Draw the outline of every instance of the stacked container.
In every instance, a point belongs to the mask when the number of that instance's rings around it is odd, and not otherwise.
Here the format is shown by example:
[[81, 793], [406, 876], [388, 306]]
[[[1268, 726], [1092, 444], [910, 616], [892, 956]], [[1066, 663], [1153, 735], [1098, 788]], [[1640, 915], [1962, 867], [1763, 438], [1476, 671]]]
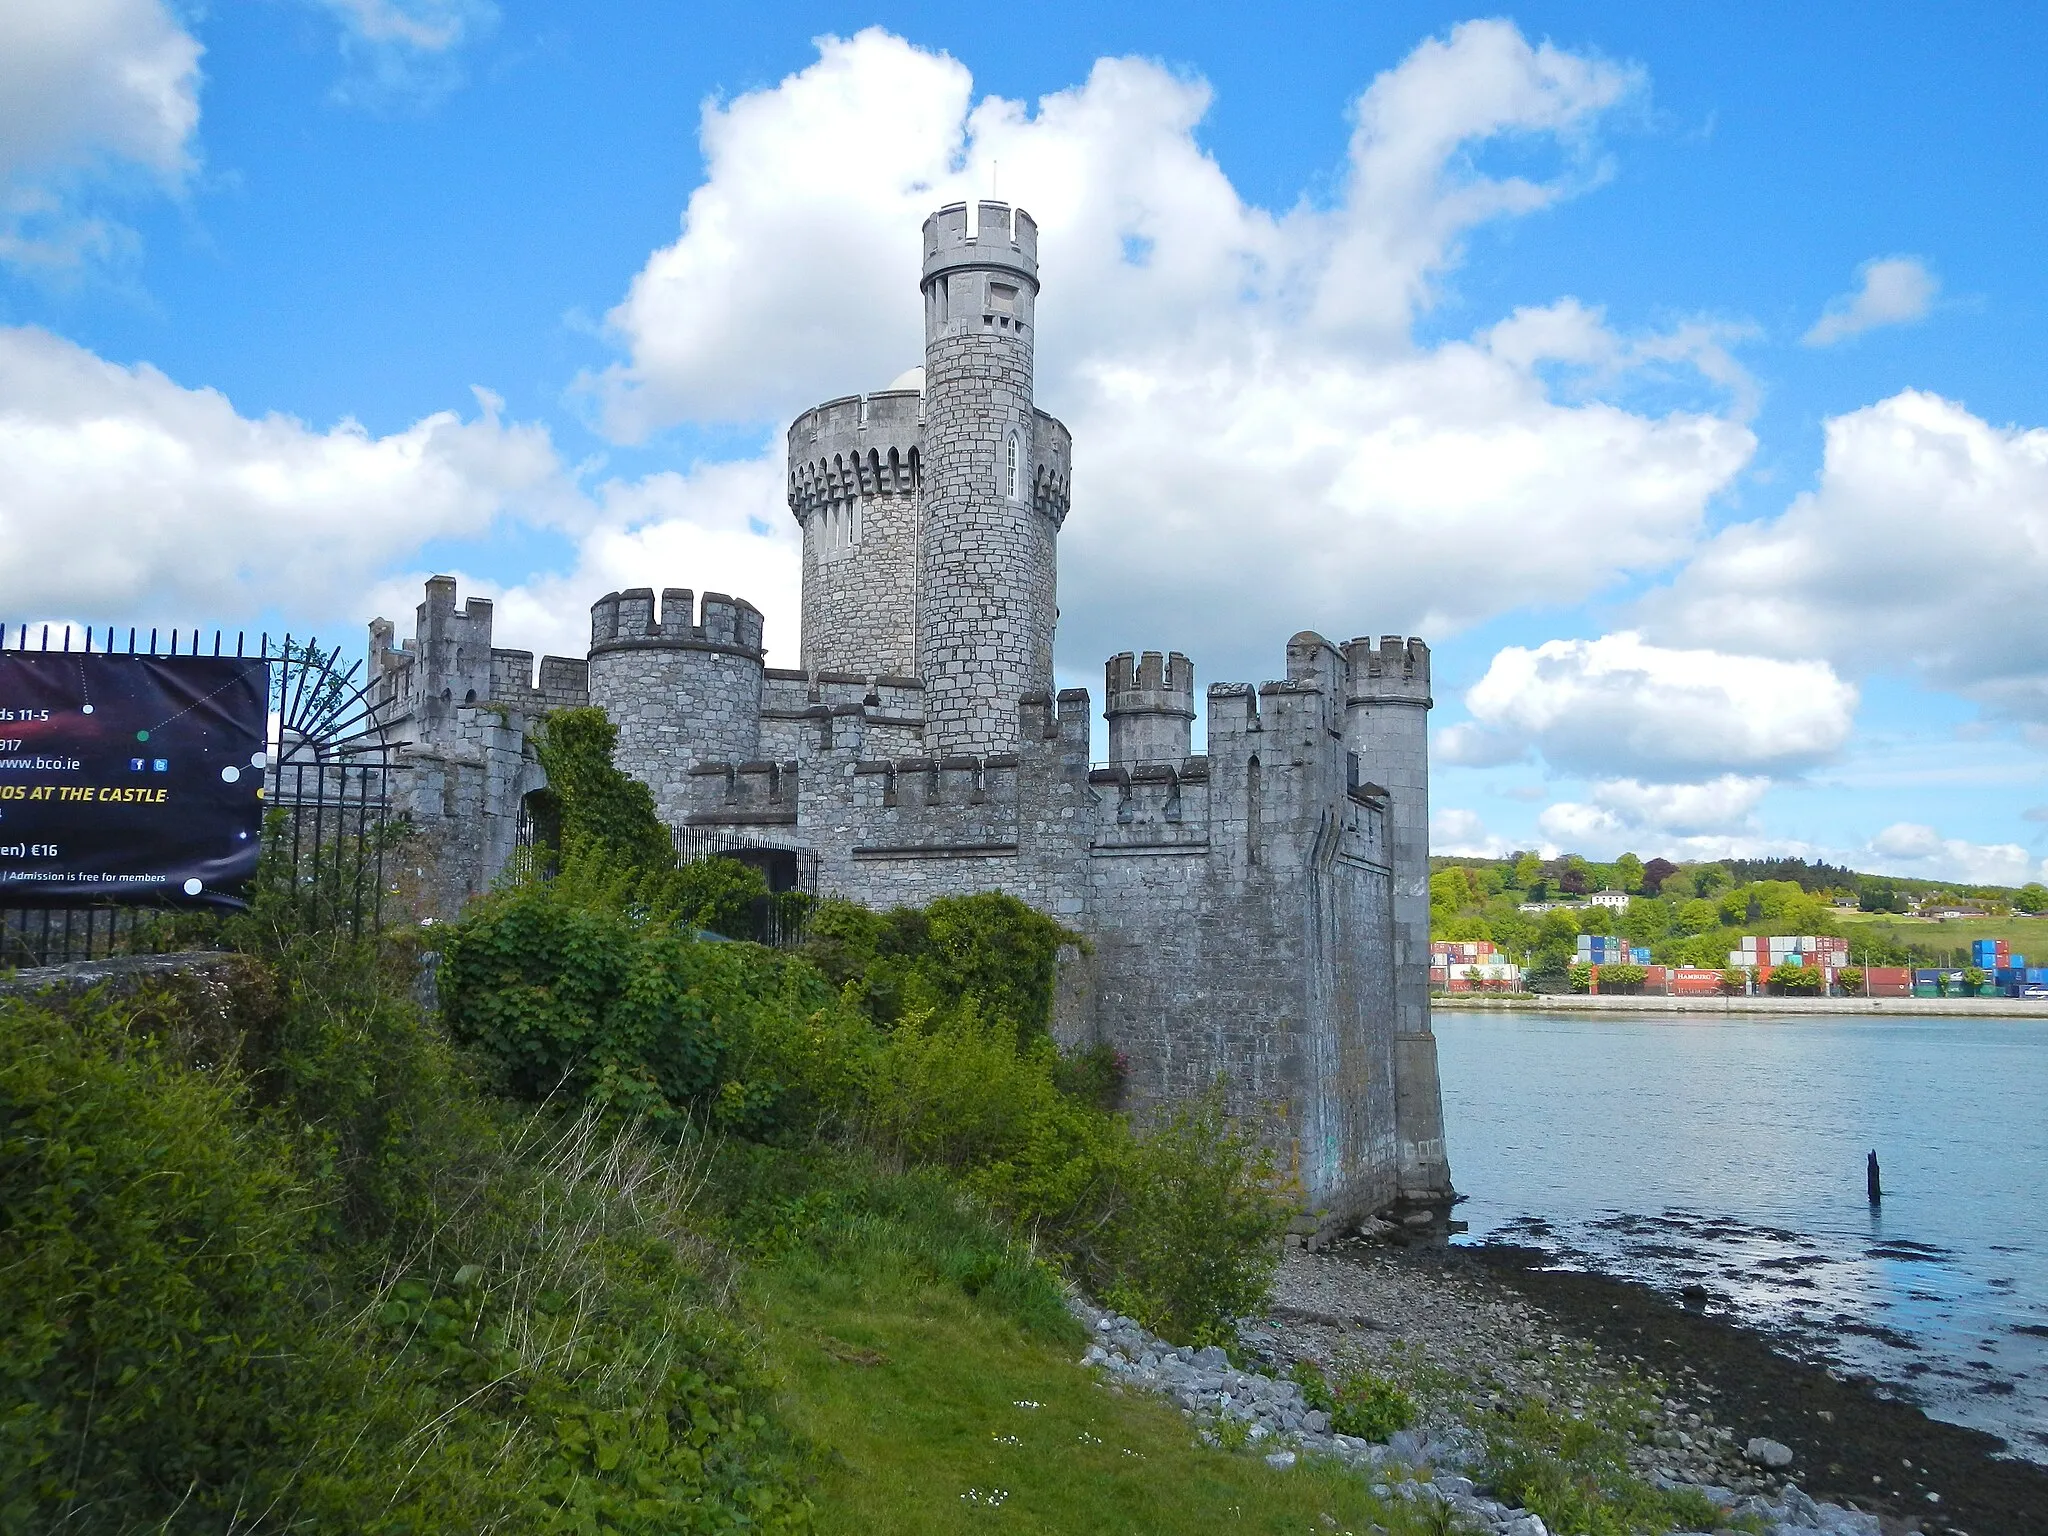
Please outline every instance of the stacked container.
[[1618, 937], [1580, 934], [1577, 940], [1577, 961], [1599, 965], [1647, 963], [1647, 951], [1643, 951], [1644, 960], [1633, 961], [1634, 952], [1626, 940]]
[[1864, 973], [1864, 994], [1872, 997], [1889, 996], [1904, 997], [1918, 991], [1913, 984], [1913, 974], [1905, 967], [1866, 967]]
[[1430, 981], [1433, 987], [1455, 992], [1471, 991], [1475, 985], [1509, 988], [1520, 984], [1521, 972], [1491, 941], [1433, 941], [1431, 947]]

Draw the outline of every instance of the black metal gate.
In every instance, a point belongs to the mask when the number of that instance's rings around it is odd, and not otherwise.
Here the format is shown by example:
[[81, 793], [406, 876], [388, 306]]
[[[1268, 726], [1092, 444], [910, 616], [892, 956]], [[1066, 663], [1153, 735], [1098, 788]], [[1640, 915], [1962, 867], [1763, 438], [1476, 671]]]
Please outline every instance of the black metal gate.
[[[244, 633], [235, 633], [230, 650], [225, 632], [128, 630], [123, 642], [117, 629], [0, 627], [0, 650], [157, 656], [230, 656], [264, 661], [269, 671], [263, 866], [258, 878], [269, 899], [289, 903], [297, 920], [364, 933], [378, 927], [384, 884], [383, 856], [390, 834], [393, 751], [363, 684], [361, 659], [342, 667], [338, 648], [324, 649], [316, 639], [258, 637], [251, 651]], [[0, 896], [0, 969], [188, 947], [192, 941], [193, 917], [150, 906], [48, 907], [9, 904]]]

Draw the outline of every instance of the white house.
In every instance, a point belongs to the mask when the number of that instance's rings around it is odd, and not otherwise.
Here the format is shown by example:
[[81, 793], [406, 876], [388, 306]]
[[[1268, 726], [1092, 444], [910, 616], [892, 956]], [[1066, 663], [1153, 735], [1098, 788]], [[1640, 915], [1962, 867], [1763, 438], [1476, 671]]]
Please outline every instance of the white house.
[[1632, 898], [1628, 894], [1620, 890], [1609, 888], [1593, 894], [1589, 899], [1592, 905], [1620, 911], [1627, 908]]

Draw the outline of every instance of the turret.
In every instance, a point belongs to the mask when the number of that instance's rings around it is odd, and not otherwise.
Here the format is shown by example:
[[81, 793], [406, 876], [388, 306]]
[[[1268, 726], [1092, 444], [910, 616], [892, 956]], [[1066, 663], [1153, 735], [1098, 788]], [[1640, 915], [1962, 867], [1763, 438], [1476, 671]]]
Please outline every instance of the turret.
[[1423, 1200], [1447, 1199], [1451, 1195], [1434, 1041], [1429, 1022], [1429, 841], [1427, 713], [1432, 706], [1429, 649], [1420, 639], [1384, 635], [1375, 647], [1370, 637], [1355, 638], [1343, 647], [1345, 678], [1345, 739], [1362, 777], [1388, 790], [1393, 895], [1396, 1080], [1400, 1191], [1405, 1197]]
[[698, 761], [741, 763], [758, 757], [763, 676], [763, 615], [750, 602], [707, 591], [696, 609], [690, 589], [664, 589], [658, 609], [652, 588], [637, 588], [608, 594], [593, 605], [589, 673], [590, 703], [604, 710], [619, 733], [615, 765], [650, 786], [663, 819], [678, 824], [687, 806], [688, 769]]
[[788, 505], [803, 530], [801, 657], [805, 670], [907, 676], [915, 674], [919, 499], [922, 483], [922, 400], [916, 390], [895, 390], [829, 401], [797, 417], [788, 432]]
[[1168, 764], [1178, 768], [1190, 754], [1194, 701], [1193, 667], [1188, 658], [1177, 651], [1166, 655], [1147, 651], [1140, 657], [1128, 652], [1110, 658], [1106, 665], [1106, 714], [1111, 765]]
[[918, 673], [926, 687], [927, 745], [942, 754], [1015, 751], [1018, 702], [1027, 694], [1050, 691], [1055, 612], [1055, 538], [1069, 501], [1070, 443], [1064, 427], [1033, 408], [1033, 344], [1038, 277], [1036, 225], [1029, 214], [998, 202], [982, 202], [971, 233], [964, 203], [943, 208], [926, 220], [923, 231], [926, 350], [918, 614]]

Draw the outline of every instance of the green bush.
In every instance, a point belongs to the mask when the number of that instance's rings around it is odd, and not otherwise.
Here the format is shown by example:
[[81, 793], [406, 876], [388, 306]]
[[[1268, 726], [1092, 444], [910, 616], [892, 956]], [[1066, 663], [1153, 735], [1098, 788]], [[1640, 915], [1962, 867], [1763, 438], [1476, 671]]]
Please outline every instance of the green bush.
[[510, 886], [479, 900], [444, 938], [439, 979], [444, 1014], [454, 1038], [483, 1052], [512, 1093], [536, 1102], [558, 1094], [662, 1121], [703, 1107], [721, 1127], [759, 1136], [804, 1129], [854, 1106], [874, 1042], [865, 1025], [810, 966], [752, 945], [703, 941], [673, 911], [595, 899], [572, 870], [558, 880]]
[[1837, 972], [1837, 981], [1844, 994], [1852, 996], [1862, 995], [1865, 984], [1865, 973], [1861, 967], [1844, 967]]
[[1167, 1338], [1200, 1344], [1225, 1343], [1233, 1337], [1233, 1322], [1262, 1305], [1279, 1259], [1279, 1240], [1290, 1210], [1273, 1192], [1276, 1180], [1270, 1154], [1224, 1116], [1220, 1092], [1173, 1106], [1131, 1147], [1119, 1202], [1112, 1212], [1110, 1252], [1114, 1275], [1104, 1299]]
[[0, 1002], [0, 1332], [0, 1466], [0, 1527], [51, 1530], [68, 1513], [108, 1530], [165, 1518], [188, 1492], [182, 1528], [194, 1529], [243, 1503], [260, 1508], [278, 1489], [286, 1427], [326, 1373], [318, 1357], [307, 1358], [305, 1298], [325, 1279], [306, 1255], [317, 1211], [281, 1128], [246, 1114], [234, 1072], [201, 1073], [167, 1059], [161, 1044], [129, 1034], [127, 1016], [111, 1013], [87, 1021], [14, 1002]]
[[1416, 1407], [1412, 1398], [1397, 1383], [1356, 1362], [1346, 1365], [1333, 1385], [1314, 1361], [1298, 1360], [1289, 1374], [1302, 1386], [1306, 1404], [1329, 1415], [1331, 1428], [1336, 1433], [1380, 1443], [1416, 1422]]
[[686, 1219], [696, 1171], [670, 1149], [585, 1116], [509, 1123], [476, 1096], [444, 1045], [362, 954], [301, 937], [282, 953], [279, 985], [246, 962], [227, 990], [275, 995], [283, 1015], [256, 1029], [201, 988], [49, 1007], [0, 1002], [0, 1529], [297, 1530], [387, 1535], [449, 1529], [648, 1532], [806, 1528], [808, 1512], [790, 1450], [768, 1420], [742, 1344], [710, 1306], [706, 1255]]
[[806, 955], [879, 1023], [890, 1024], [907, 1013], [950, 1010], [972, 999], [985, 1015], [1010, 1020], [1020, 1039], [1050, 1030], [1055, 991], [1057, 951], [1064, 945], [1082, 943], [1081, 937], [1007, 893], [991, 892], [937, 899], [925, 908], [876, 913], [845, 900], [827, 899], [811, 914], [806, 931]]

